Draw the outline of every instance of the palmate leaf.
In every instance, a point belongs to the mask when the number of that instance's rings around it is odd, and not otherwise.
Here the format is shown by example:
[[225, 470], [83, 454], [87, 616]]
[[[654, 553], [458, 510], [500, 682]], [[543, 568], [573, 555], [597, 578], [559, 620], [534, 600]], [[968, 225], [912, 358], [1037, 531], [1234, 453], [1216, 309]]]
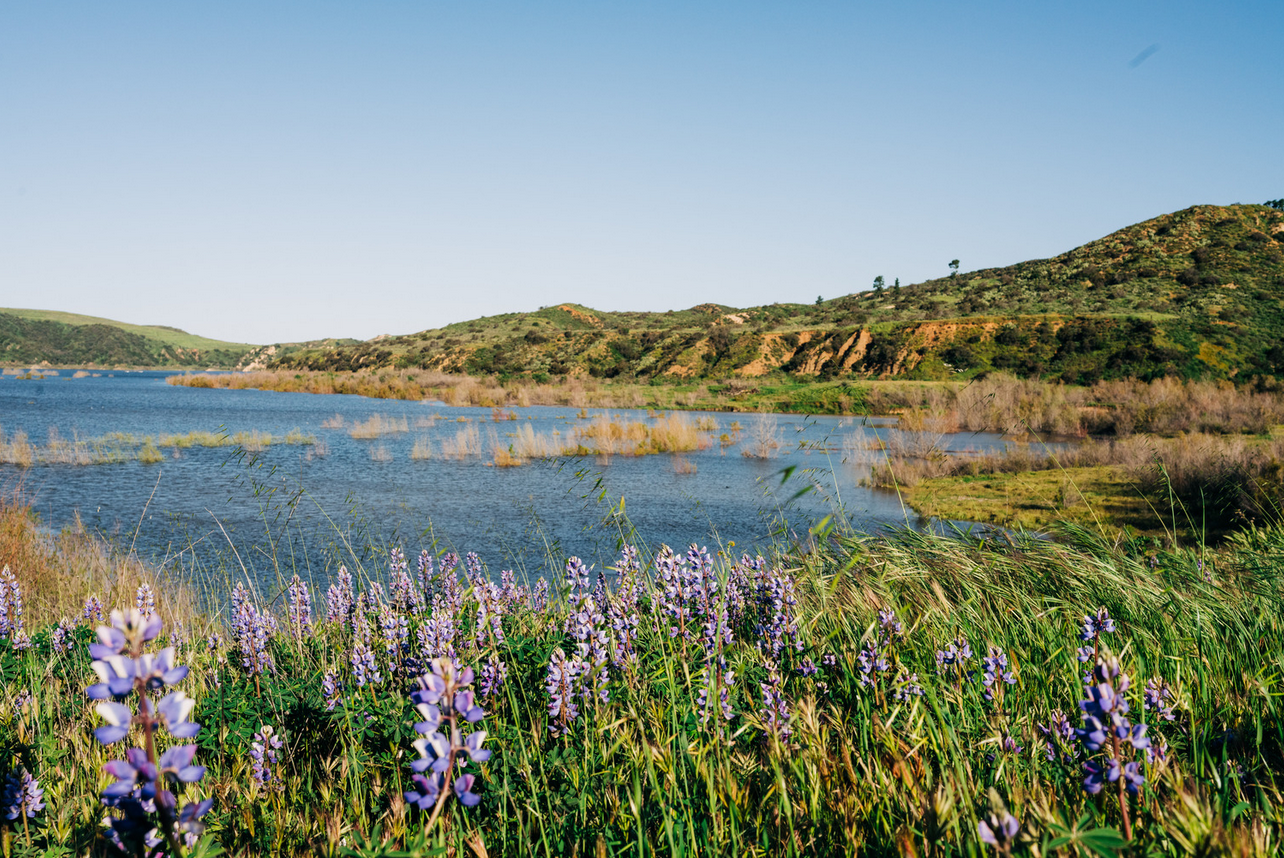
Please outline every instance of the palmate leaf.
[[1091, 814], [1083, 814], [1072, 827], [1068, 829], [1055, 824], [1051, 827], [1064, 833], [1047, 844], [1048, 850], [1056, 850], [1072, 845], [1086, 850], [1103, 858], [1115, 858], [1129, 843], [1117, 829], [1108, 827], [1089, 829], [1085, 828], [1091, 819]]

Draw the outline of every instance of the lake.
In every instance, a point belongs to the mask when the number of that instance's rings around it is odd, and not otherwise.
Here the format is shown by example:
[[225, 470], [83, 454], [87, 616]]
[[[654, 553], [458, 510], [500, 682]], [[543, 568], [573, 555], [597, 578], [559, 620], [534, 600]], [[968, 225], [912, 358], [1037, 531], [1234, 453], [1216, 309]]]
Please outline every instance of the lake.
[[[873, 532], [889, 526], [924, 526], [892, 493], [860, 486], [879, 445], [899, 432], [895, 419], [681, 412], [704, 429], [707, 447], [682, 454], [570, 456], [509, 467], [494, 466], [494, 449], [511, 449], [521, 433], [568, 442], [595, 421], [654, 426], [661, 416], [644, 411], [534, 407], [503, 410], [349, 396], [205, 389], [168, 385], [166, 372], [95, 372], [79, 379], [62, 369], [57, 376], [24, 379], [5, 374], [0, 382], [0, 426], [9, 442], [21, 431], [36, 445], [77, 438], [255, 432], [309, 437], [316, 443], [202, 447], [159, 447], [159, 461], [80, 465], [37, 461], [29, 467], [0, 463], [0, 478], [8, 492], [20, 485], [47, 527], [59, 528], [75, 522], [154, 562], [221, 580], [244, 572], [264, 586], [296, 572], [322, 586], [341, 563], [379, 575], [386, 548], [476, 551], [490, 570], [515, 569], [526, 575], [546, 574], [568, 554], [602, 565], [614, 561], [621, 537], [655, 549], [663, 542], [680, 549], [692, 542], [753, 552], [778, 541], [806, 540], [809, 528], [828, 514], [838, 516], [859, 532]], [[971, 433], [942, 437], [938, 446], [956, 454], [994, 449], [1011, 443], [996, 435]], [[747, 458], [742, 451], [758, 446], [771, 454], [766, 458]]]

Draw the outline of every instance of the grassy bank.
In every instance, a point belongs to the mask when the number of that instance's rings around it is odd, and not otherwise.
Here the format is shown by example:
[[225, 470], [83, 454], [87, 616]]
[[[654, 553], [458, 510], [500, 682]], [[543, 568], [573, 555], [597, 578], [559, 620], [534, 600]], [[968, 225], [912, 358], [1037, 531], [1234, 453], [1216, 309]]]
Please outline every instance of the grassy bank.
[[1000, 452], [971, 456], [947, 456], [939, 450], [940, 435], [924, 429], [895, 437], [887, 450], [864, 454], [872, 463], [869, 483], [899, 491], [916, 511], [929, 516], [1039, 528], [1060, 520], [1205, 541], [1220, 538], [1247, 523], [1267, 524], [1284, 522], [1284, 437], [1244, 437], [1201, 433], [1168, 438], [1140, 435], [1117, 439], [1090, 439], [1058, 450], [1039, 444], [1021, 444]]
[[1173, 379], [1108, 381], [1080, 387], [995, 373], [966, 383], [865, 379], [858, 381], [819, 381], [790, 378], [731, 378], [713, 382], [658, 381], [647, 384], [576, 377], [541, 384], [419, 370], [350, 372], [276, 371], [211, 375], [195, 374], [170, 376], [169, 383], [200, 388], [252, 389], [329, 394], [335, 393], [492, 408], [537, 405], [572, 407], [678, 409], [720, 411], [866, 415], [873, 414], [908, 414], [948, 431], [1038, 432], [1067, 436], [1146, 433], [1171, 435], [1183, 432], [1261, 433], [1284, 421], [1284, 393], [1272, 386], [1248, 386]]
[[[96, 744], [91, 731], [103, 723], [82, 690], [95, 680], [85, 648], [92, 635], [75, 601], [95, 591], [109, 607], [135, 605], [135, 581], [181, 600], [160, 600], [164, 642], [191, 671], [177, 686], [195, 700], [197, 763], [209, 771], [181, 790], [182, 800], [213, 799], [203, 840], [234, 854], [476, 855], [821, 854], [980, 854], [980, 821], [1001, 830], [1010, 813], [1017, 831], [1001, 848], [1019, 854], [1269, 854], [1281, 843], [1284, 671], [1284, 531], [1239, 533], [1218, 550], [1154, 551], [1149, 543], [1107, 542], [1080, 530], [1060, 544], [1025, 540], [964, 541], [908, 533], [883, 539], [828, 535], [804, 553], [778, 554], [762, 562], [730, 555], [624, 555], [609, 580], [569, 562], [565, 579], [527, 586], [444, 555], [357, 574], [353, 594], [340, 584], [325, 597], [302, 586], [232, 596], [234, 611], [201, 616], [135, 562], [86, 547], [79, 536], [42, 537], [20, 503], [0, 508], [4, 555], [26, 599], [27, 649], [15, 649], [13, 629], [0, 644], [0, 768], [29, 770], [44, 790], [44, 808], [25, 821], [0, 822], [7, 855], [103, 851], [102, 765], [121, 751]], [[467, 764], [479, 803], [468, 809], [450, 795], [439, 816], [407, 805], [418, 720], [406, 697], [429, 658], [445, 653], [477, 671], [475, 681], [489, 761]], [[1151, 741], [1117, 751], [1143, 781], [1135, 792], [1084, 792], [1085, 763], [1104, 764], [1106, 754], [1057, 729], [1061, 713], [1077, 726], [1085, 670], [1111, 676], [1112, 653], [1133, 682], [1110, 678]], [[250, 751], [267, 724], [284, 740], [275, 762], [256, 766]], [[1087, 664], [1075, 657], [1085, 613], [1114, 618], [1088, 636]]]

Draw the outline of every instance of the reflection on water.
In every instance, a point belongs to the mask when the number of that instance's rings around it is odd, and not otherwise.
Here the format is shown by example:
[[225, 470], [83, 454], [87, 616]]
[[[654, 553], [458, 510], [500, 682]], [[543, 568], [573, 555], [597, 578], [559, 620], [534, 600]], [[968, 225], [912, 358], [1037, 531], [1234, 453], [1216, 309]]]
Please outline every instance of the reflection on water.
[[[258, 391], [206, 390], [166, 385], [164, 372], [116, 373], [76, 378], [67, 370], [54, 379], [0, 379], [0, 427], [10, 438], [23, 431], [36, 446], [50, 439], [98, 438], [113, 433], [155, 437], [160, 455], [96, 465], [37, 463], [28, 468], [0, 464], [0, 479], [9, 487], [20, 481], [47, 525], [58, 528], [76, 520], [156, 561], [219, 578], [245, 571], [266, 585], [297, 572], [321, 584], [341, 562], [377, 573], [384, 563], [370, 547], [476, 551], [492, 570], [510, 568], [543, 575], [551, 558], [579, 555], [590, 563], [611, 563], [623, 538], [653, 547], [697, 542], [753, 551], [776, 539], [799, 540], [816, 521], [834, 512], [859, 531], [916, 523], [894, 494], [858, 485], [881, 444], [932, 444], [944, 452], [994, 449], [1008, 442], [986, 434], [913, 436], [894, 430], [895, 420], [693, 413], [671, 425], [696, 431], [703, 447], [678, 454], [626, 455], [636, 444], [629, 433], [661, 432], [661, 416], [638, 411], [536, 407], [498, 411], [430, 403]], [[165, 445], [161, 435], [268, 433], [281, 443], [229, 446]], [[524, 460], [522, 454], [566, 450], [579, 439], [590, 449], [615, 450], [611, 455]]]

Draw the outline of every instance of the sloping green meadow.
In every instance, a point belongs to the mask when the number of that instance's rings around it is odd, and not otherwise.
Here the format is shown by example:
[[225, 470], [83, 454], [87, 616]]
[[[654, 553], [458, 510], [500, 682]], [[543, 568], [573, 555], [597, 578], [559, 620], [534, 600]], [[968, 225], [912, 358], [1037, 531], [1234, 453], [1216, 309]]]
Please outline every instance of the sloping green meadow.
[[[781, 551], [761, 562], [728, 554], [625, 555], [608, 580], [570, 564], [567, 579], [527, 586], [436, 555], [424, 570], [398, 557], [347, 592], [310, 593], [310, 623], [303, 622], [303, 590], [234, 595], [234, 610], [174, 620], [160, 598], [166, 628], [150, 646], [172, 645], [190, 673], [175, 685], [195, 700], [196, 763], [209, 769], [199, 781], [180, 787], [180, 800], [213, 799], [196, 852], [221, 848], [231, 854], [480, 855], [1103, 854], [1275, 854], [1281, 842], [1284, 664], [1284, 529], [1237, 534], [1215, 552], [1194, 548], [1155, 552], [1149, 542], [1108, 543], [1083, 530], [1067, 530], [1060, 540], [954, 538], [908, 533], [879, 538], [829, 534], [807, 551]], [[92, 731], [104, 723], [83, 690], [97, 680], [86, 649], [94, 633], [74, 616], [59, 629], [34, 614], [26, 619], [31, 646], [15, 650], [13, 628], [0, 644], [0, 767], [29, 770], [43, 789], [43, 810], [1, 823], [6, 855], [109, 853], [99, 792], [113, 782], [102, 765], [141, 740], [137, 728], [118, 745], [99, 746]], [[487, 762], [453, 761], [450, 776], [472, 772], [476, 806], [466, 808], [448, 788], [437, 814], [409, 805], [418, 714], [406, 696], [434, 655], [474, 670], [472, 687], [485, 714], [463, 732], [486, 731]], [[1056, 737], [1057, 710], [1078, 728], [1086, 672], [1114, 657], [1131, 681], [1109, 678], [1152, 747], [1091, 751], [1072, 733]], [[1113, 754], [1144, 778], [1134, 796], [1110, 780], [1098, 796], [1084, 792], [1085, 764], [1105, 765]], [[261, 783], [250, 751], [265, 724], [285, 739]], [[1088, 637], [1088, 663], [1078, 659], [1084, 617], [1103, 609], [1115, 627]], [[1019, 827], [1011, 839], [1002, 836], [1008, 813]], [[1000, 829], [991, 846], [979, 834]]]

